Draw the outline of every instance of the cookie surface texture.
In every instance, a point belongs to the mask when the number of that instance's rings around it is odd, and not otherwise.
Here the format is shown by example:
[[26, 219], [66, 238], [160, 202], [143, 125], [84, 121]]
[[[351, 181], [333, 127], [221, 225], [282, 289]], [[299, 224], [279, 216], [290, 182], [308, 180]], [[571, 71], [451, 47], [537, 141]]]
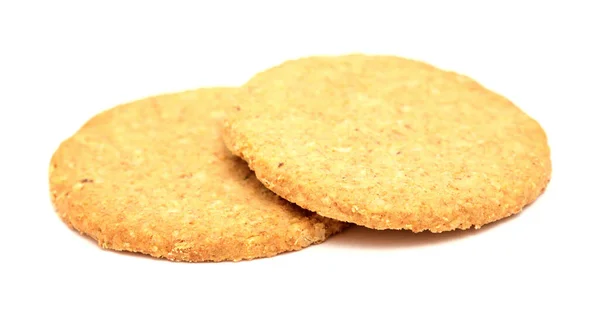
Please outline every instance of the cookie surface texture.
[[286, 62], [256, 75], [239, 90], [237, 104], [224, 125], [224, 139], [231, 151], [248, 162], [260, 181], [277, 194], [294, 203], [324, 216], [377, 229], [401, 229], [438, 232], [481, 226], [519, 212], [543, 192], [551, 176], [550, 150], [545, 132], [538, 123], [505, 98], [487, 89], [468, 77], [420, 62], [392, 56], [347, 55], [332, 57], [310, 57]]
[[62, 143], [52, 157], [49, 174], [51, 197], [59, 216], [70, 226], [96, 240], [102, 247], [117, 250], [143, 253], [176, 261], [233, 261], [272, 256], [283, 252], [297, 250], [322, 241], [342, 229], [345, 224], [318, 216], [283, 200], [264, 187], [248, 168], [246, 163], [229, 152], [222, 142], [221, 134], [222, 122], [232, 88], [209, 88], [149, 98], [115, 107], [92, 118], [74, 135]]

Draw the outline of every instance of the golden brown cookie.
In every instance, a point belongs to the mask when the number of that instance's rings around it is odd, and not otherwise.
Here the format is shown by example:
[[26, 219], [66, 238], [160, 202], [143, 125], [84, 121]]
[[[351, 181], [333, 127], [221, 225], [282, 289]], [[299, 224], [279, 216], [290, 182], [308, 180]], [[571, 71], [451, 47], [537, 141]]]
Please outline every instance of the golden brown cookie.
[[239, 90], [237, 106], [225, 124], [224, 140], [233, 153], [243, 158], [256, 173], [258, 179], [274, 192], [288, 200], [324, 216], [377, 229], [406, 229], [418, 232], [425, 230], [437, 232], [481, 226], [519, 212], [542, 193], [551, 176], [550, 152], [545, 133], [538, 123], [505, 98], [485, 88], [470, 78], [420, 62], [392, 56], [349, 55], [334, 57], [311, 57], [287, 62], [257, 75]]
[[142, 253], [177, 261], [210, 261], [239, 260], [273, 256], [279, 253], [296, 250], [324, 241], [327, 237], [340, 231], [346, 224], [321, 217], [291, 204], [275, 195], [261, 184], [243, 161], [231, 154], [222, 143], [221, 130], [225, 108], [231, 104], [230, 94], [234, 89], [212, 88], [153, 97], [116, 107], [94, 117], [69, 139], [63, 142], [52, 157], [49, 174], [52, 200], [61, 218], [81, 233], [91, 236], [104, 248]]

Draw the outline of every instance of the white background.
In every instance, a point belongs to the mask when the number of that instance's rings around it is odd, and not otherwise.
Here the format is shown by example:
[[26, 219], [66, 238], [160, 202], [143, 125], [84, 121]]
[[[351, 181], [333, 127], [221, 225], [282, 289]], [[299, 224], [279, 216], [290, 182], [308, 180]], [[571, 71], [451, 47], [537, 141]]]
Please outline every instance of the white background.
[[[599, 17], [593, 1], [484, 1], [468, 3], [459, 1], [363, 2], [292, 1], [280, 3], [211, 1], [178, 2], [88, 1], [17, 1], [0, 1], [0, 175], [2, 207], [0, 211], [0, 315], [57, 312], [62, 315], [115, 314], [271, 314], [390, 313], [401, 314], [495, 314], [510, 315], [552, 312], [575, 315], [600, 315], [599, 241], [598, 168], [598, 118], [595, 111], [600, 106]], [[58, 144], [98, 111], [145, 96], [205, 86], [242, 84], [256, 72], [291, 58], [316, 54], [342, 54], [354, 52], [395, 54], [420, 59], [470, 76], [508, 97], [541, 123], [549, 135], [554, 169], [553, 178], [544, 196], [520, 215], [476, 231], [447, 233], [439, 235], [390, 231], [378, 232], [357, 228], [299, 252], [243, 263], [181, 264], [100, 250], [93, 242], [69, 230], [56, 216], [48, 198], [47, 165]]]

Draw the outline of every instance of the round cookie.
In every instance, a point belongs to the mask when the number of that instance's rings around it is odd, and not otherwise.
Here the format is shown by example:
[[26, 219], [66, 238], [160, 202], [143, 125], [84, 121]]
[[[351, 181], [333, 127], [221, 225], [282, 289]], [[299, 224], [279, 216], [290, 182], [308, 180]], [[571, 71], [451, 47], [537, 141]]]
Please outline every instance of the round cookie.
[[177, 261], [210, 261], [239, 260], [273, 256], [279, 253], [296, 250], [321, 242], [347, 225], [304, 210], [278, 197], [261, 184], [243, 161], [231, 154], [222, 143], [221, 130], [225, 108], [231, 104], [230, 95], [234, 88], [211, 88], [153, 97], [119, 106], [95, 116], [70, 138], [62, 143], [51, 159], [49, 178], [52, 201], [60, 217], [70, 226], [96, 240], [104, 248], [142, 253]]
[[348, 55], [333, 57], [313, 57], [290, 61], [256, 75], [239, 90], [237, 105], [225, 123], [224, 140], [233, 153], [243, 158], [256, 173], [258, 179], [274, 192], [290, 201], [324, 216], [377, 229], [401, 229], [438, 232], [481, 226], [519, 212], [543, 192], [551, 176], [550, 151], [545, 133], [538, 123], [505, 98], [485, 88], [470, 78], [417, 61], [389, 56]]

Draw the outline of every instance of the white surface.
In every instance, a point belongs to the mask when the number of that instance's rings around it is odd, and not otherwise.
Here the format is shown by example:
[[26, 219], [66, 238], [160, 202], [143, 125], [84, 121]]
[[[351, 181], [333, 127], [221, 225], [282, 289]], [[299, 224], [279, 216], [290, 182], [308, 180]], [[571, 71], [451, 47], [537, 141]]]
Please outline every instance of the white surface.
[[[3, 206], [0, 215], [0, 315], [53, 312], [64, 314], [122, 314], [195, 313], [211, 315], [233, 312], [248, 314], [295, 313], [310, 315], [334, 313], [461, 314], [495, 314], [510, 315], [553, 311], [575, 315], [599, 315], [599, 254], [598, 155], [594, 148], [600, 144], [596, 110], [600, 106], [599, 25], [593, 1], [518, 2], [498, 1], [496, 5], [456, 2], [414, 2], [392, 5], [370, 0], [358, 5], [305, 2], [271, 5], [259, 2], [167, 2], [160, 5], [128, 1], [107, 1], [92, 5], [85, 1], [9, 1], [0, 3], [0, 124], [2, 141], [0, 175]], [[58, 144], [98, 111], [148, 95], [204, 86], [241, 84], [257, 72], [287, 59], [314, 54], [340, 54], [355, 52], [395, 54], [419, 59], [469, 75], [494, 90], [504, 94], [543, 124], [551, 142], [554, 174], [546, 193], [522, 214], [479, 230], [438, 235], [388, 231], [378, 232], [357, 228], [305, 250], [268, 259], [232, 264], [181, 264], [100, 250], [94, 243], [70, 231], [54, 214], [47, 192], [47, 164]]]

